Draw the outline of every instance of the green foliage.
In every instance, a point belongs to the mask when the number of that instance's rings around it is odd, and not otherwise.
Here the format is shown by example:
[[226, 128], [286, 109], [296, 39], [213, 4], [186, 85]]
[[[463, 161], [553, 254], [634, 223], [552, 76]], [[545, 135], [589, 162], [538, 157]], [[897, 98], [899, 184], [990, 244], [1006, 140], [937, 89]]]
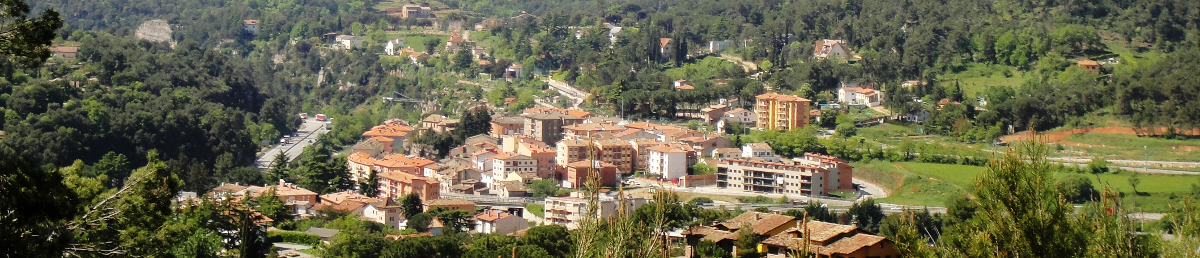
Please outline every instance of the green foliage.
[[1096, 157], [1091, 160], [1087, 165], [1087, 171], [1093, 174], [1105, 173], [1109, 172], [1109, 164], [1105, 158]]
[[829, 210], [827, 206], [822, 203], [818, 202], [811, 202], [806, 206], [804, 208], [804, 216], [811, 220], [833, 223], [838, 223], [838, 217], [836, 212]]
[[300, 232], [282, 231], [269, 231], [267, 233], [268, 239], [272, 242], [279, 242], [294, 243], [314, 246], [318, 246], [322, 244], [320, 236]]
[[846, 214], [851, 217], [851, 221], [861, 229], [866, 231], [875, 233], [879, 232], [880, 223], [885, 217], [881, 207], [877, 204], [873, 198], [868, 198], [865, 200], [853, 203]]
[[1096, 190], [1092, 183], [1092, 180], [1082, 175], [1069, 175], [1059, 179], [1057, 187], [1065, 199], [1073, 203], [1079, 204], [1094, 200], [1098, 200], [1100, 194], [1098, 190]]
[[[787, 157], [795, 157], [802, 156], [805, 152], [818, 153], [825, 153], [825, 146], [821, 145], [818, 141], [814, 127], [807, 127], [803, 129], [791, 130], [786, 132], [758, 131], [751, 135], [753, 139], [768, 143], [773, 149], [775, 154]], [[747, 141], [751, 143], [756, 141]]]
[[247, 201], [247, 204], [260, 213], [272, 219], [276, 222], [280, 222], [290, 220], [292, 216], [292, 210], [288, 208], [283, 200], [277, 196], [275, 190], [272, 189], [260, 194], [260, 195]]
[[30, 6], [24, 1], [6, 1], [0, 6], [4, 11], [0, 16], [4, 20], [2, 24], [5, 29], [0, 35], [6, 40], [0, 41], [0, 56], [6, 64], [10, 62], [20, 66], [31, 68], [41, 65], [46, 58], [50, 57], [49, 45], [56, 35], [55, 31], [64, 26], [58, 12], [52, 9], [39, 9], [44, 10], [39, 17], [33, 17], [30, 13]]
[[711, 167], [703, 163], [698, 162], [690, 168], [693, 175], [704, 175], [715, 174], [717, 170], [715, 167]]
[[835, 132], [839, 137], [846, 138], [854, 137], [857, 133], [857, 128], [854, 123], [841, 123], [836, 126]]
[[424, 210], [422, 201], [419, 195], [415, 193], [412, 193], [405, 195], [399, 199], [401, 207], [401, 212], [407, 217], [414, 216], [423, 212]]
[[54, 236], [68, 234], [67, 222], [78, 214], [80, 203], [76, 193], [63, 183], [63, 176], [57, 172], [44, 170], [27, 160], [5, 154], [0, 156], [0, 210], [11, 211], [0, 215], [0, 238], [0, 250], [4, 253], [43, 257], [59, 256], [64, 248], [69, 244], [68, 239]]
[[534, 197], [539, 197], [556, 196], [561, 189], [554, 179], [541, 179], [533, 182], [529, 187]]
[[731, 258], [730, 253], [726, 251], [719, 246], [714, 242], [707, 240], [702, 240], [697, 244], [696, 248], [696, 252], [700, 257], [711, 258]]
[[761, 195], [757, 195], [759, 196], [747, 197], [739, 197], [737, 198], [739, 202], [751, 204], [766, 204], [775, 203], [775, 200], [772, 199]]

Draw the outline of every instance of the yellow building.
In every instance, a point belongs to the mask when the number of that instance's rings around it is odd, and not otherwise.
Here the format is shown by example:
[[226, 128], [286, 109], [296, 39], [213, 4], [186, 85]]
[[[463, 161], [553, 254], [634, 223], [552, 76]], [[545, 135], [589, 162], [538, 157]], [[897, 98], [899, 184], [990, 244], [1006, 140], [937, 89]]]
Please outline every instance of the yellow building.
[[757, 117], [757, 126], [759, 129], [772, 130], [789, 130], [795, 128], [801, 128], [807, 125], [809, 121], [809, 109], [811, 101], [802, 97], [791, 95], [785, 95], [774, 93], [766, 93], [756, 97], [757, 100], [755, 108], [755, 112]]

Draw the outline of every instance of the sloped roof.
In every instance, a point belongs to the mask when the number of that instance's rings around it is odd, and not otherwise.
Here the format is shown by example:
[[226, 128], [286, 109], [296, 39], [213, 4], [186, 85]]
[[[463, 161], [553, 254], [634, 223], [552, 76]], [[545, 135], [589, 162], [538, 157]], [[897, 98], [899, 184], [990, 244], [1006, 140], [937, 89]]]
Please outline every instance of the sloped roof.
[[471, 201], [463, 199], [435, 199], [431, 200], [427, 200], [424, 204], [427, 206], [454, 206], [467, 205], [474, 206], [475, 203]]
[[788, 101], [812, 102], [810, 100], [799, 96], [793, 95], [786, 95], [775, 93], [764, 93], [766, 94], [757, 95], [756, 98], [760, 100], [767, 100]]
[[491, 222], [506, 218], [510, 216], [507, 212], [496, 210], [489, 209], [479, 214], [475, 217], [477, 220]]

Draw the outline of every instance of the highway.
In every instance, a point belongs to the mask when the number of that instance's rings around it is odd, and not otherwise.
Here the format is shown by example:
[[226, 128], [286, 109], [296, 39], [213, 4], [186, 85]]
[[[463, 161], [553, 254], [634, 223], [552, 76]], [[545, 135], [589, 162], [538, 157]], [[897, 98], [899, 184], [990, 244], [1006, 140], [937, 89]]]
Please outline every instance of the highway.
[[277, 139], [275, 145], [261, 154], [256, 159], [255, 166], [261, 170], [270, 169], [275, 156], [282, 152], [287, 156], [289, 162], [293, 160], [301, 154], [304, 148], [311, 144], [322, 134], [326, 133], [330, 131], [324, 128], [325, 122], [314, 119], [316, 118], [308, 117], [292, 137], [291, 143], [285, 144], [279, 144]]

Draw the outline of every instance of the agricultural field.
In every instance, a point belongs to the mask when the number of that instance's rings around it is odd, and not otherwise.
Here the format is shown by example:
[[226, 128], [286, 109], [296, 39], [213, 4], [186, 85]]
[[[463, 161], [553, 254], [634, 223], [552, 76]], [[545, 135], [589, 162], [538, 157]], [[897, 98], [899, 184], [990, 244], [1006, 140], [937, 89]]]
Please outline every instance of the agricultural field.
[[423, 52], [425, 51], [425, 42], [433, 38], [439, 39], [439, 43], [437, 47], [439, 50], [444, 48], [449, 36], [443, 35], [434, 35], [414, 33], [388, 33], [386, 38], [404, 38], [405, 46], [412, 47], [414, 51]]
[[[881, 162], [851, 164], [855, 167], [855, 176], [874, 183], [889, 190], [890, 196], [881, 200], [883, 202], [908, 205], [945, 207], [946, 203], [960, 196], [970, 196], [976, 179], [987, 168], [974, 166], [918, 163], [906, 162], [899, 163]], [[1200, 177], [1180, 175], [1148, 174], [1137, 174], [1139, 182], [1136, 194], [1130, 182], [1133, 172], [1120, 172], [1119, 173], [1083, 174], [1093, 180], [1093, 185], [1099, 190], [1109, 187], [1120, 192], [1126, 205], [1145, 212], [1164, 212], [1173, 204], [1177, 204], [1182, 197], [1192, 195], [1194, 187], [1200, 186]], [[1073, 173], [1053, 172], [1052, 177], [1059, 180]]]
[[976, 64], [968, 64], [962, 71], [955, 72], [942, 75], [939, 79], [946, 85], [952, 86], [954, 81], [957, 80], [964, 93], [963, 96], [969, 97], [973, 97], [982, 92], [989, 86], [1006, 86], [1016, 89], [1029, 78], [1034, 76], [1033, 72], [1019, 70], [1009, 66], [989, 64]]

